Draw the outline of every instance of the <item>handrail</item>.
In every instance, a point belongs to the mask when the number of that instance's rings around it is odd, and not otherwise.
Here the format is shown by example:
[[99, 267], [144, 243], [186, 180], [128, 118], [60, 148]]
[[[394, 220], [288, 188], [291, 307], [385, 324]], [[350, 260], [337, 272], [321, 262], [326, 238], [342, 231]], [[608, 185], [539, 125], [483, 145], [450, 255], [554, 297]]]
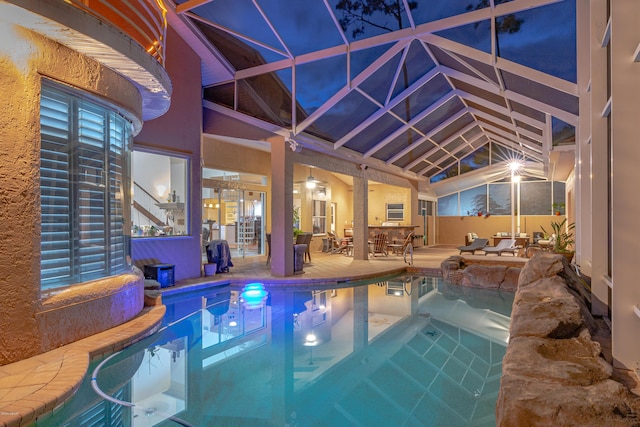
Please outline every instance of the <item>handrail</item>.
[[152, 199], [154, 203], [161, 203], [155, 196], [150, 193], [143, 187], [141, 185], [134, 181], [134, 186], [136, 190], [134, 191], [140, 190], [150, 198]]
[[164, 67], [166, 41], [167, 21], [166, 17], [167, 9], [162, 0], [66, 0], [66, 2], [92, 15], [117, 27], [137, 42]]
[[133, 180], [133, 193], [132, 204], [135, 209], [135, 213], [132, 218], [133, 224], [139, 226], [153, 223], [159, 226], [167, 225], [163, 219], [168, 214], [157, 205], [163, 202], [161, 202], [153, 195], [138, 183]]

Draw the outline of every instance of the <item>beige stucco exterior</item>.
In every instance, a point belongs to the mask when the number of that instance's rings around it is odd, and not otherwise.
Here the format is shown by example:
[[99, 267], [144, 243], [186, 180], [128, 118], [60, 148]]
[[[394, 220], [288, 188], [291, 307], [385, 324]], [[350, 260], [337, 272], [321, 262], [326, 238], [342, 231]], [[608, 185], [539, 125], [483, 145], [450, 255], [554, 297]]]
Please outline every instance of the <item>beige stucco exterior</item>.
[[[96, 313], [89, 304], [66, 306], [63, 302], [49, 308], [49, 296], [40, 293], [40, 240], [39, 175], [40, 141], [39, 111], [41, 80], [46, 79], [80, 89], [94, 95], [96, 99], [114, 105], [132, 120], [141, 121], [141, 98], [138, 91], [130, 82], [98, 62], [23, 28], [0, 22], [0, 32], [2, 39], [16, 42], [0, 44], [0, 85], [3, 89], [4, 110], [0, 120], [2, 154], [0, 158], [0, 216], [3, 220], [0, 245], [0, 328], [4, 331], [0, 338], [0, 365], [16, 361], [49, 350], [67, 342], [71, 342], [117, 325], [134, 316], [142, 309], [142, 280], [137, 276], [117, 277], [93, 286], [98, 292], [93, 301], [98, 305], [114, 307], [121, 291], [133, 298], [124, 306], [116, 310], [101, 311], [87, 323], [71, 321], [85, 313]], [[76, 296], [83, 292], [85, 288], [76, 290]]]

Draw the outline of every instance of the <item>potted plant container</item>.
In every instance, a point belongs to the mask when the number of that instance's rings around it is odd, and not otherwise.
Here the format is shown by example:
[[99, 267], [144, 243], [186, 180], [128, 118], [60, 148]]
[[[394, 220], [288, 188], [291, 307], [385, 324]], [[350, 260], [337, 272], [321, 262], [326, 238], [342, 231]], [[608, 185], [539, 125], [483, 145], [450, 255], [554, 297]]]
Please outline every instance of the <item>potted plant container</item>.
[[[575, 252], [571, 249], [573, 244], [575, 243], [573, 233], [574, 228], [575, 230], [575, 223], [567, 224], [567, 218], [564, 218], [561, 222], [551, 221], [552, 237], [555, 236], [552, 248], [552, 252], [564, 255], [570, 263], [572, 260]], [[540, 227], [545, 235], [551, 234], [543, 227]]]

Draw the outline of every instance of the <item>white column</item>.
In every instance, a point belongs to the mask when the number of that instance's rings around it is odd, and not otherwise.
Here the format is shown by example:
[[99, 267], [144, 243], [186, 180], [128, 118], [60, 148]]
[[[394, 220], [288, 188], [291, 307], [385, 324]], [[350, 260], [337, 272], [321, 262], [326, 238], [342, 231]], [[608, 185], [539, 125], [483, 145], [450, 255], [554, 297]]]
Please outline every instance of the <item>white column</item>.
[[515, 190], [514, 186], [515, 174], [513, 170], [511, 172], [511, 181], [510, 185], [511, 195], [511, 238], [515, 238], [515, 209], [516, 205], [515, 196]]
[[517, 193], [516, 197], [517, 203], [517, 226], [516, 235], [512, 237], [519, 237], [521, 230], [521, 191], [520, 193], [521, 187], [521, 181], [520, 176], [516, 176], [515, 179], [516, 179]]
[[613, 101], [611, 113], [612, 163], [611, 255], [612, 269], [612, 350], [615, 366], [622, 366], [631, 369], [640, 369], [640, 342], [636, 333], [640, 328], [640, 319], [634, 312], [634, 306], [640, 306], [640, 286], [638, 286], [638, 254], [640, 250], [639, 227], [638, 220], [640, 216], [640, 199], [638, 195], [638, 183], [640, 179], [640, 144], [638, 144], [638, 118], [640, 114], [638, 103], [640, 96], [640, 62], [634, 62], [634, 54], [640, 42], [640, 32], [638, 28], [638, 18], [640, 14], [640, 3], [636, 0], [618, 0], [610, 2], [612, 11], [611, 22], [611, 97]]
[[[608, 127], [608, 118], [601, 116], [608, 102], [607, 49], [601, 46], [607, 23], [606, 0], [592, 0], [590, 4], [590, 26], [591, 30], [589, 44], [591, 55], [591, 110], [581, 114], [581, 121], [583, 115], [590, 114], [591, 130], [590, 159], [590, 168], [591, 204], [586, 206], [590, 210], [591, 222], [591, 228], [586, 228], [586, 223], [577, 224], [578, 232], [582, 234], [590, 234], [592, 256], [591, 265], [592, 308], [593, 314], [606, 315], [608, 310], [609, 288], [605, 279], [609, 274], [608, 258], [609, 254], [608, 243], [608, 195], [610, 180], [608, 173], [609, 156], [607, 146], [609, 136]], [[579, 47], [585, 42], [578, 38]]]

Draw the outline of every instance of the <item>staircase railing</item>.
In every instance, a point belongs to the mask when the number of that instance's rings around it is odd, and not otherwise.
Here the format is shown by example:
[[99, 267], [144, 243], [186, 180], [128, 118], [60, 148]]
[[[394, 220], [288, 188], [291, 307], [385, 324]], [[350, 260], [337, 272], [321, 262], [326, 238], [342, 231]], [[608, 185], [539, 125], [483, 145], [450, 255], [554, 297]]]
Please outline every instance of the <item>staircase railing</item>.
[[134, 225], [155, 225], [161, 227], [166, 226], [166, 211], [161, 209], [156, 205], [162, 202], [157, 199], [150, 193], [136, 182], [134, 182], [134, 189], [133, 206], [136, 211], [132, 217]]

